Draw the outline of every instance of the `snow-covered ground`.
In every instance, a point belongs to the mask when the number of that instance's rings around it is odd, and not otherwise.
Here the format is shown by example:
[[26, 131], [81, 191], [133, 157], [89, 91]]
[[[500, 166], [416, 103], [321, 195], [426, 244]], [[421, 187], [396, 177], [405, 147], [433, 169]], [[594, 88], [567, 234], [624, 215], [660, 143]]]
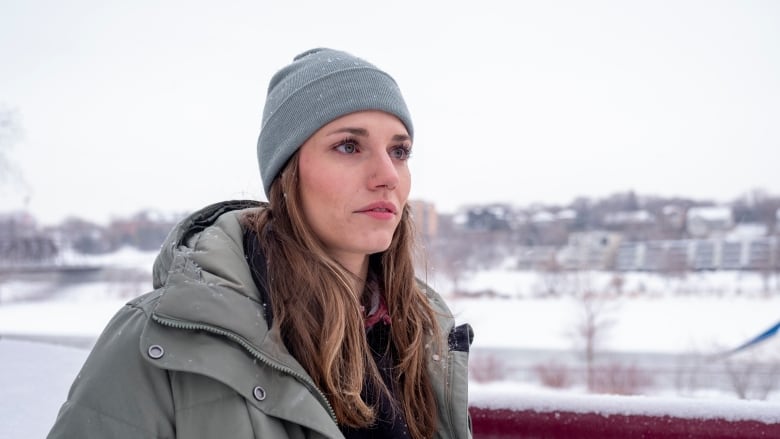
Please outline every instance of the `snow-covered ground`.
[[[459, 322], [469, 322], [475, 328], [474, 355], [486, 352], [512, 352], [517, 355], [533, 351], [569, 352], [579, 343], [574, 328], [581, 323], [586, 302], [574, 298], [574, 293], [589, 291], [611, 299], [599, 303], [598, 317], [608, 324], [601, 333], [600, 350], [629, 354], [707, 354], [734, 347], [780, 320], [780, 294], [775, 280], [748, 273], [722, 273], [692, 274], [682, 278], [671, 278], [641, 273], [614, 274], [594, 272], [556, 275], [496, 269], [459, 279], [459, 291], [493, 291], [493, 298], [447, 298]], [[86, 347], [99, 333], [110, 318], [129, 298], [149, 290], [149, 278], [97, 278], [82, 282], [26, 279], [0, 282], [0, 421], [0, 438], [44, 437], [87, 353]], [[535, 404], [576, 392], [576, 387], [563, 391], [547, 390], [532, 382], [500, 383], [500, 390], [490, 383], [474, 382], [471, 388], [474, 402], [507, 392], [524, 395], [517, 403]], [[88, 261], [121, 270], [137, 270], [148, 273], [155, 254], [127, 250]], [[759, 414], [768, 407], [778, 413], [778, 399], [771, 394], [770, 401], [743, 409]], [[449, 280], [431, 275], [429, 282], [446, 296], [453, 286]], [[737, 404], [732, 393], [711, 392], [712, 399]], [[675, 399], [673, 393], [657, 392], [655, 397]], [[82, 347], [77, 348], [51, 344], [52, 340]], [[735, 410], [736, 405], [725, 405], [724, 411]], [[665, 406], [664, 400], [654, 400], [656, 405]], [[711, 414], [720, 411], [715, 402]]]
[[64, 401], [71, 383], [76, 376], [86, 357], [87, 351], [83, 349], [16, 340], [0, 339], [0, 425], [0, 439], [21, 439], [44, 438], [55, 420], [58, 410]]

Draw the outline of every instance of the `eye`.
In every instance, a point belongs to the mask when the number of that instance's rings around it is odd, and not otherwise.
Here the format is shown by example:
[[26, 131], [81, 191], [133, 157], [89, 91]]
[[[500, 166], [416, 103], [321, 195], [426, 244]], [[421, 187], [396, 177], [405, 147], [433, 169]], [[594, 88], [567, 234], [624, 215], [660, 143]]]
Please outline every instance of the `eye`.
[[408, 160], [411, 156], [411, 147], [407, 145], [399, 145], [394, 147], [390, 151], [390, 156], [394, 159], [403, 161]]
[[358, 146], [357, 142], [351, 139], [346, 139], [337, 145], [334, 149], [340, 152], [347, 154], [353, 154], [358, 152]]

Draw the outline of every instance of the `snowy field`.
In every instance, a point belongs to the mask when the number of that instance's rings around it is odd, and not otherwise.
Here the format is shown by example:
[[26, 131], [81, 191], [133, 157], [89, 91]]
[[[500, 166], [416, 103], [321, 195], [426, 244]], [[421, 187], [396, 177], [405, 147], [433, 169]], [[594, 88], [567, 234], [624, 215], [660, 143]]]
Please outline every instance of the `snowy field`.
[[[467, 276], [459, 281], [459, 291], [492, 291], [492, 298], [456, 297], [447, 296], [453, 285], [445, 278], [430, 277], [429, 282], [446, 297], [459, 322], [468, 322], [475, 328], [474, 355], [486, 352], [513, 352], [517, 355], [533, 351], [569, 352], [578, 345], [574, 329], [582, 320], [584, 303], [572, 296], [578, 291], [593, 291], [611, 299], [600, 303], [599, 318], [609, 323], [601, 334], [600, 350], [642, 355], [709, 354], [732, 348], [780, 321], [780, 293], [775, 279], [765, 279], [758, 275], [742, 273], [693, 274], [682, 278], [667, 278], [640, 273], [622, 274], [619, 283], [611, 273], [580, 273], [553, 277], [536, 273], [497, 270]], [[154, 254], [125, 250], [118, 253], [91, 260], [125, 275], [97, 277], [84, 282], [65, 282], [32, 278], [0, 281], [0, 433], [0, 439], [44, 437], [87, 353], [87, 348], [117, 309], [131, 297], [149, 290], [150, 275], [130, 276], [126, 273], [149, 273]], [[507, 383], [474, 382], [471, 387], [473, 401], [500, 399], [533, 405], [563, 397], [569, 402], [578, 391], [576, 387], [563, 391], [548, 390], [533, 382]], [[766, 402], [737, 402], [733, 394], [714, 392], [709, 395], [710, 412], [751, 413], [780, 412], [780, 400], [772, 393]], [[686, 403], [671, 392], [658, 392], [641, 410]], [[607, 396], [603, 406], [616, 405]], [[547, 295], [552, 286], [557, 294]]]

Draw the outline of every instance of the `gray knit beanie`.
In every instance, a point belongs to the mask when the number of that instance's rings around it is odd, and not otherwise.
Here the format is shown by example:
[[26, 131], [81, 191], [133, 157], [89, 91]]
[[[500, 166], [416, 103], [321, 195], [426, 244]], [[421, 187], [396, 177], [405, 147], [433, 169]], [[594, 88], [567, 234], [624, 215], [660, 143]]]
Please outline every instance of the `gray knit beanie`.
[[398, 117], [407, 129], [409, 136], [413, 138], [413, 128], [410, 115], [397, 84], [391, 76], [369, 63], [348, 53], [324, 48], [317, 48], [305, 52], [295, 57], [293, 62], [276, 73], [269, 84], [257, 149], [260, 171], [265, 193], [269, 196], [271, 184], [289, 159], [306, 140], [324, 125], [344, 115], [363, 110], [381, 110]]

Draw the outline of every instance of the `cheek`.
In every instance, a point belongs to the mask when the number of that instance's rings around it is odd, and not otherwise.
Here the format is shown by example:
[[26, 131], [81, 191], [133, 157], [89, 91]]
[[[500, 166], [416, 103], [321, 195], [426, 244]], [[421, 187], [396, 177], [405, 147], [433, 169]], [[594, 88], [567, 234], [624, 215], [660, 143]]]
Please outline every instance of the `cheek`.
[[402, 171], [399, 171], [399, 184], [398, 191], [399, 197], [402, 197], [402, 201], [404, 204], [407, 200], [410, 193], [411, 185], [411, 174], [409, 168], [405, 167]]
[[343, 208], [345, 195], [344, 190], [346, 186], [343, 180], [343, 175], [337, 172], [331, 172], [326, 166], [308, 166], [313, 163], [305, 163], [302, 160], [300, 168], [300, 193], [303, 209], [310, 221], [319, 222], [330, 222], [334, 216], [338, 216]]
[[338, 204], [340, 196], [340, 188], [343, 186], [337, 176], [329, 175], [325, 175], [321, 173], [317, 173], [308, 177], [304, 185], [302, 179], [301, 190], [303, 198], [308, 199], [310, 204], [333, 208]]
[[307, 200], [312, 200], [316, 201], [319, 197], [319, 192], [326, 192], [323, 184], [327, 184], [328, 180], [328, 176], [321, 166], [317, 166], [316, 160], [310, 158], [306, 151], [302, 151], [299, 164], [299, 187], [302, 199]]

